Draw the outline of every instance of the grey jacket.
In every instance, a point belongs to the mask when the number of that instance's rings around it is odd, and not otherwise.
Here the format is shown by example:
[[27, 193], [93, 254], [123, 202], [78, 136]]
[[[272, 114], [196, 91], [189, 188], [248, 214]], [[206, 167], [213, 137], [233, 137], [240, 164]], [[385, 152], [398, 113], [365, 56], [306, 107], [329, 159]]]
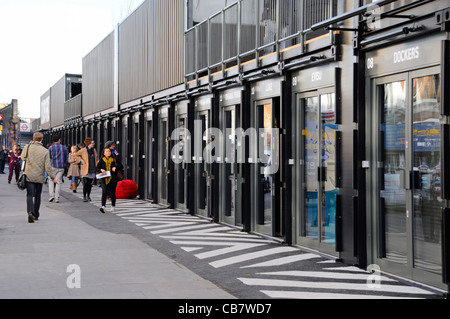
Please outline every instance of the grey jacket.
[[56, 177], [53, 168], [51, 167], [50, 156], [49, 151], [44, 147], [42, 143], [38, 142], [32, 142], [25, 147], [22, 153], [21, 157], [23, 161], [27, 160], [24, 174], [26, 174], [28, 182], [37, 183], [44, 183], [45, 179], [45, 170], [52, 180]]

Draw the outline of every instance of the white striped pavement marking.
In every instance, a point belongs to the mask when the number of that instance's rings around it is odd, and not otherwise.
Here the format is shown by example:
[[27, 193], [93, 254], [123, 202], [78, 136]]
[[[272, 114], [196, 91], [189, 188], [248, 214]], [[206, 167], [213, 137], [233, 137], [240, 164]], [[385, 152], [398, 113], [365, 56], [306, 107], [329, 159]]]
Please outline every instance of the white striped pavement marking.
[[346, 266], [344, 267], [338, 267], [324, 268], [321, 270], [332, 271], [344, 271], [359, 272], [366, 273], [368, 272], [364, 270], [354, 266]]
[[205, 259], [215, 257], [233, 252], [250, 249], [250, 248], [254, 248], [267, 245], [263, 243], [256, 244], [250, 243], [244, 243], [222, 242], [200, 241], [169, 241], [172, 243], [178, 245], [188, 245], [192, 246], [196, 245], [207, 246], [229, 246], [229, 247], [213, 250], [203, 253], [194, 256], [201, 260]]
[[[180, 231], [192, 229], [195, 229], [209, 227], [214, 227], [214, 225], [208, 224], [204, 225], [206, 224], [199, 225], [195, 223], [191, 223], [190, 222], [191, 226], [178, 227], [167, 229], [160, 230], [150, 232], [153, 234], [162, 234]], [[180, 225], [182, 224], [181, 222]], [[148, 227], [143, 227], [146, 228]]]
[[[287, 276], [296, 277], [322, 278], [325, 279], [336, 279], [357, 280], [368, 280], [371, 275], [370, 273], [362, 274], [357, 274], [337, 272], [309, 271], [278, 271], [276, 272], [271, 272], [259, 273], [259, 275]], [[389, 278], [385, 276], [379, 276], [378, 279], [382, 281], [396, 282], [396, 280]]]
[[141, 214], [143, 213], [151, 215], [171, 216], [172, 215], [181, 215], [176, 213], [175, 213], [172, 211], [153, 211], [143, 208], [126, 209], [126, 210], [117, 209], [117, 206], [116, 208], [118, 216], [119, 214], [121, 215], [127, 213], [132, 213], [130, 214], [136, 213]]
[[380, 299], [384, 300], [391, 299], [422, 299], [420, 298], [415, 298], [397, 297], [377, 295], [352, 294], [326, 293], [309, 292], [295, 291], [279, 291], [261, 290], [261, 292], [272, 298], [279, 299], [300, 299], [323, 300], [327, 300], [334, 299], [343, 300], [347, 299], [351, 300], [376, 299]]
[[242, 267], [240, 268], [245, 268], [264, 267], [268, 267], [284, 265], [295, 262], [308, 260], [317, 258], [321, 258], [321, 256], [314, 254], [299, 254], [301, 255], [297, 255], [291, 256], [275, 259], [269, 261], [256, 264]]
[[381, 284], [377, 289], [370, 289], [366, 282], [365, 284], [358, 283], [336, 282], [309, 282], [301, 281], [279, 280], [270, 279], [250, 278], [237, 278], [246, 285], [255, 286], [280, 287], [299, 288], [321, 289], [334, 290], [356, 290], [375, 293], [386, 292], [394, 293], [428, 295], [433, 295], [433, 293], [419, 288], [407, 286]]
[[194, 221], [200, 224], [211, 224], [209, 223], [200, 221], [194, 220], [196, 219], [180, 217], [168, 219], [169, 218], [157, 217], [145, 217], [135, 216], [133, 217], [123, 218], [131, 222], [146, 222], [150, 223], [154, 221], [174, 221], [172, 220], [181, 221]]
[[[247, 234], [246, 233], [242, 234], [224, 233], [220, 231], [225, 231], [230, 229], [231, 228], [225, 226], [221, 226], [213, 229], [200, 230], [196, 231], [186, 232], [178, 234], [179, 235], [183, 235], [196, 236], [200, 235], [205, 236], [221, 236], [226, 237], [241, 238], [257, 238], [261, 239], [261, 237], [259, 236]], [[274, 241], [269, 241], [272, 242]]]
[[250, 248], [254, 248], [264, 246], [267, 244], [254, 244], [240, 243], [236, 244], [236, 243], [231, 246], [231, 247], [220, 249], [215, 250], [195, 255], [197, 258], [202, 259], [200, 260], [215, 257], [233, 252], [250, 249]]
[[[210, 258], [234, 252], [267, 245], [274, 242], [252, 234], [244, 233], [226, 226], [221, 226], [191, 215], [154, 204], [132, 200], [119, 200], [116, 205], [116, 215], [146, 229], [159, 229], [151, 233], [158, 234], [185, 231], [172, 236], [160, 236], [175, 244], [184, 244], [180, 248], [187, 252], [193, 252], [212, 246], [229, 246], [195, 255], [199, 259]], [[245, 284], [255, 286], [262, 286], [298, 288], [361, 290], [371, 293], [390, 292], [423, 295], [433, 294], [424, 290], [412, 287], [382, 284], [382, 289], [370, 289], [366, 284], [330, 282], [315, 283], [290, 280], [282, 280], [251, 278], [237, 278]], [[334, 268], [326, 268], [319, 272], [297, 271], [283, 271], [258, 273], [262, 276], [282, 276], [325, 279], [358, 280], [367, 280], [370, 273], [356, 267], [336, 267]], [[389, 296], [340, 293], [331, 293], [296, 291], [261, 290], [261, 292], [272, 298], [327, 299], [394, 299], [399, 298]], [[292, 247], [279, 247], [218, 260], [210, 263], [213, 267], [218, 268], [243, 262], [275, 254], [300, 250]], [[242, 268], [278, 266], [300, 261], [322, 257], [315, 254], [302, 253], [302, 254], [278, 258], [268, 261], [241, 267]], [[101, 196], [91, 196], [93, 200], [92, 204], [101, 207]], [[335, 260], [318, 261], [318, 264], [336, 264]], [[380, 280], [395, 282], [395, 280], [382, 276]], [[163, 225], [146, 226], [150, 224], [159, 224]]]
[[317, 264], [329, 264], [327, 263], [332, 264], [336, 264], [336, 260], [327, 260], [323, 261], [317, 262]]
[[203, 249], [205, 247], [179, 247], [182, 249], [186, 251], [187, 252], [191, 252]]
[[239, 242], [253, 242], [266, 243], [270, 243], [272, 242], [264, 239], [252, 238], [224, 238], [221, 234], [210, 234], [210, 236], [186, 236], [178, 235], [166, 236], [162, 236], [160, 237], [165, 239], [172, 240], [177, 239], [181, 240], [183, 239], [194, 240], [198, 240], [219, 241], [223, 241], [224, 239], [228, 242], [238, 241]]
[[175, 221], [171, 220], [173, 221], [154, 221], [153, 224], [159, 224], [161, 225], [147, 226], [143, 227], [144, 229], [149, 230], [165, 228], [176, 227], [191, 225], [197, 224], [194, 222], [179, 222]]
[[228, 258], [210, 263], [214, 268], [220, 268], [226, 266], [243, 262], [271, 255], [288, 252], [297, 251], [299, 249], [292, 247], [279, 247], [277, 248], [269, 249], [238, 256]]

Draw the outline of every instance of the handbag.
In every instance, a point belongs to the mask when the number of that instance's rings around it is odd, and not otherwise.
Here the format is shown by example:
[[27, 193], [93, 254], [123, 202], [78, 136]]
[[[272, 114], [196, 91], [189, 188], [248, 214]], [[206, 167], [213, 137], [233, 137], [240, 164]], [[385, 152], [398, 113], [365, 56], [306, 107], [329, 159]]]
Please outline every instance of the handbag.
[[18, 188], [21, 190], [25, 190], [27, 187], [27, 177], [25, 173], [26, 164], [28, 156], [29, 149], [31, 145], [28, 145], [27, 152], [27, 153], [23, 162], [22, 169], [23, 173], [20, 177], [17, 183]]

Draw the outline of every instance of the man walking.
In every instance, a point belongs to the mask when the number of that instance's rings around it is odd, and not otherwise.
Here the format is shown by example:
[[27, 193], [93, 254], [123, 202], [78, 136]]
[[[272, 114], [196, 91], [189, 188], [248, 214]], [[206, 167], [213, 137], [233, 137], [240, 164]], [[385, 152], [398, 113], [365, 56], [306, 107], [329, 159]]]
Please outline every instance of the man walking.
[[33, 141], [25, 147], [21, 156], [22, 160], [27, 162], [24, 174], [27, 176], [27, 204], [28, 222], [33, 223], [40, 218], [40, 209], [42, 188], [45, 178], [45, 170], [54, 184], [60, 184], [51, 165], [49, 151], [42, 145], [43, 135], [40, 133], [35, 133], [33, 137]]
[[[60, 181], [62, 180], [64, 173], [66, 167], [68, 162], [68, 152], [67, 147], [61, 144], [61, 140], [59, 136], [55, 136], [53, 139], [53, 145], [49, 149], [50, 159], [52, 168], [54, 169], [56, 178]], [[61, 186], [59, 183], [55, 185], [55, 183], [51, 180], [53, 179], [49, 179], [49, 195], [50, 197], [49, 202], [54, 202], [59, 203], [60, 194]]]

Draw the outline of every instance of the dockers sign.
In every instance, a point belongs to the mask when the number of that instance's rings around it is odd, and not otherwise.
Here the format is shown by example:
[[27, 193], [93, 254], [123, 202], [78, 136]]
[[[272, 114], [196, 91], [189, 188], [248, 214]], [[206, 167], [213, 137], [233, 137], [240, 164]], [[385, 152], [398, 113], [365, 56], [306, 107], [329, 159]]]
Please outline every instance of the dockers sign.
[[366, 76], [389, 74], [397, 72], [407, 71], [416, 68], [426, 67], [441, 64], [441, 55], [442, 37], [438, 36], [404, 43], [369, 52], [366, 55]]

